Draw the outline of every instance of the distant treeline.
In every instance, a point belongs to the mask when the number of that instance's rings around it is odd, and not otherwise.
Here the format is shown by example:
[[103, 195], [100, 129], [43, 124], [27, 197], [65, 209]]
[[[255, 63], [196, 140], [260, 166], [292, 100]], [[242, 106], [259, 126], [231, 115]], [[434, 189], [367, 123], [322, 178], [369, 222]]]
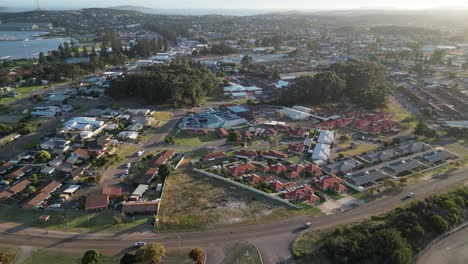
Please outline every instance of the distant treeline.
[[300, 77], [293, 81], [290, 87], [284, 91], [281, 99], [281, 103], [286, 104], [301, 104], [308, 103], [316, 104], [340, 101], [347, 98], [357, 105], [367, 108], [376, 108], [385, 106], [389, 95], [391, 95], [394, 89], [393, 84], [387, 79], [388, 73], [383, 65], [368, 61], [348, 61], [346, 62], [333, 64], [325, 71], [312, 76], [308, 76]]
[[147, 68], [144, 72], [130, 75], [112, 81], [108, 94], [115, 98], [135, 98], [143, 100], [150, 104], [163, 104], [170, 103], [177, 107], [184, 105], [197, 105], [203, 97], [216, 92], [219, 85], [219, 81], [208, 69], [197, 63], [190, 63], [176, 62], [168, 65], [155, 65]]

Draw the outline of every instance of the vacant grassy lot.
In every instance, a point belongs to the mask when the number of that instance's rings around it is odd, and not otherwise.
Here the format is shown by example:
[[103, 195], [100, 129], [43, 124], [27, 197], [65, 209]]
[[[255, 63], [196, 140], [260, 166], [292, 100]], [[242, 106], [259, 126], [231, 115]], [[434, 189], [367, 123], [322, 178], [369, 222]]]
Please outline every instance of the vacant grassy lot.
[[184, 249], [180, 249], [168, 250], [165, 255], [165, 256], [162, 261], [163, 264], [196, 264], [189, 256], [190, 248], [186, 248]]
[[176, 144], [181, 146], [198, 147], [206, 143], [217, 139], [217, 135], [213, 132], [209, 132], [208, 135], [189, 135], [183, 131], [181, 131], [175, 138], [175, 142]]
[[66, 212], [58, 211], [28, 210], [16, 207], [4, 206], [0, 206], [0, 221], [5, 222], [12, 222], [21, 223], [27, 226], [45, 228], [46, 225], [38, 222], [37, 220], [40, 215], [45, 214], [50, 215], [50, 220], [46, 227], [50, 230], [59, 230], [79, 232], [112, 232], [139, 231], [151, 229], [151, 226], [147, 224], [147, 218], [143, 216], [139, 217], [136, 217], [133, 223], [131, 218], [127, 221], [123, 220], [119, 225], [115, 219], [112, 210], [107, 210], [100, 212], [87, 214], [82, 211], [76, 211]]
[[155, 115], [153, 115], [156, 120], [157, 121], [161, 121], [166, 122], [170, 120], [172, 118], [173, 114], [169, 112], [159, 111], [158, 111], [153, 114]]
[[[373, 144], [369, 144], [363, 143], [365, 144], [359, 144], [355, 147], [357, 148], [347, 150], [342, 152], [339, 153], [341, 153], [345, 156], [349, 156], [360, 155], [366, 152], [368, 152], [377, 148], [378, 146]], [[342, 144], [341, 146], [340, 144], [340, 148], [346, 148], [347, 146]], [[349, 147], [349, 144], [348, 145]]]
[[261, 258], [258, 252], [255, 247], [248, 243], [244, 242], [242, 243], [238, 243], [228, 254], [223, 261], [223, 264], [235, 264], [239, 263], [246, 264], [260, 264], [261, 262]]
[[273, 216], [282, 209], [289, 211], [279, 206], [263, 200], [246, 191], [237, 189], [229, 185], [201, 176], [184, 173], [177, 173], [170, 176], [166, 181], [160, 212], [160, 229], [164, 230], [171, 229], [198, 229], [210, 226], [255, 221], [259, 221], [266, 217]]
[[400, 122], [404, 120], [409, 117], [413, 117], [412, 116], [395, 98], [390, 98], [389, 102], [387, 104], [387, 108], [385, 109], [386, 111], [394, 113], [394, 120], [398, 122]]
[[14, 88], [14, 92], [19, 93], [19, 95], [15, 97], [3, 97], [3, 94], [0, 95], [2, 96], [0, 99], [0, 104], [10, 104], [15, 102], [18, 100], [29, 97], [29, 93], [31, 93], [31, 92], [39, 89], [43, 89], [44, 86], [31, 86], [27, 87], [23, 87], [15, 89]]

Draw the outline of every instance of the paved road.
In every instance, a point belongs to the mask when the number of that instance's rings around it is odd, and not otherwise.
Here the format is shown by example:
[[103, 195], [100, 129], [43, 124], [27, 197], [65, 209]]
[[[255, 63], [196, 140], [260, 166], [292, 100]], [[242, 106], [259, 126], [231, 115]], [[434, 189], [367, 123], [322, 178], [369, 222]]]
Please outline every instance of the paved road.
[[[266, 263], [278, 263], [292, 257], [289, 248], [297, 233], [297, 228], [307, 221], [311, 222], [313, 230], [323, 229], [364, 219], [376, 214], [382, 213], [417, 199], [423, 198], [436, 192], [465, 184], [468, 179], [468, 168], [463, 168], [453, 172], [449, 175], [442, 175], [417, 186], [412, 185], [402, 189], [399, 194], [388, 196], [349, 211], [317, 218], [311, 218], [307, 216], [301, 216], [277, 222], [255, 225], [239, 225], [194, 232], [181, 232], [159, 233], [104, 234], [88, 233], [83, 234], [56, 232], [51, 231], [47, 234], [42, 230], [23, 227], [16, 224], [4, 223], [0, 224], [0, 244], [10, 245], [25, 245], [54, 250], [76, 252], [83, 252], [91, 248], [95, 248], [109, 254], [118, 254], [124, 252], [135, 241], [141, 240], [162, 242], [167, 248], [178, 248], [178, 236], [180, 236], [180, 246], [186, 247], [202, 246], [208, 251], [208, 263], [221, 263], [226, 249], [235, 242], [248, 240], [256, 244], [259, 248]], [[406, 200], [402, 199], [406, 193], [411, 191], [417, 193], [415, 198]]]
[[434, 245], [424, 254], [418, 259], [417, 264], [439, 264], [443, 263], [456, 264], [464, 264], [468, 262], [468, 228], [465, 228], [441, 240]]

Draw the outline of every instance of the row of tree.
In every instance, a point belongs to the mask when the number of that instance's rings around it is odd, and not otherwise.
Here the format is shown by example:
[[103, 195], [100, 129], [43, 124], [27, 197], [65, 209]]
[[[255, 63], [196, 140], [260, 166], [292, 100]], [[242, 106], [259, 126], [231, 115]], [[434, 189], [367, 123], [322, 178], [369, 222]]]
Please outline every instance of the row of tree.
[[385, 215], [374, 217], [367, 221], [357, 224], [336, 228], [323, 236], [310, 247], [315, 249], [311, 252], [302, 252], [296, 249], [295, 255], [306, 263], [381, 263], [404, 264], [412, 263], [413, 255], [426, 246], [429, 242], [449, 229], [458, 225], [463, 222], [468, 211], [468, 188], [464, 187], [451, 192], [430, 197], [422, 201], [413, 203], [404, 208], [398, 208]]
[[317, 74], [313, 76], [305, 76], [296, 79], [289, 88], [284, 91], [282, 97], [282, 103], [288, 104], [309, 103], [316, 104], [330, 102], [335, 102], [347, 98], [358, 105], [368, 108], [375, 108], [384, 106], [387, 102], [388, 96], [392, 94], [394, 87], [392, 83], [387, 80], [388, 74], [383, 65], [368, 61], [349, 61], [347, 62], [334, 64], [326, 71]]
[[144, 72], [135, 74], [128, 75], [123, 78], [117, 79], [112, 81], [108, 94], [115, 98], [136, 98], [141, 99], [150, 104], [159, 104], [170, 103], [178, 107], [182, 105], [196, 105], [200, 103], [201, 98], [216, 91], [219, 87], [219, 83], [215, 76], [205, 67], [198, 63], [193, 63], [175, 62], [168, 65], [155, 65], [147, 68]]

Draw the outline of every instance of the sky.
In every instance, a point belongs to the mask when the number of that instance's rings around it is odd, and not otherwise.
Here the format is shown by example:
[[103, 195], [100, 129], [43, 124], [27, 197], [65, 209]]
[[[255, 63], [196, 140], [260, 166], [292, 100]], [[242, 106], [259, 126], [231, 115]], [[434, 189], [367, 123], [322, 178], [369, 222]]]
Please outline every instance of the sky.
[[[106, 7], [122, 5], [133, 5], [165, 9], [259, 9], [306, 10], [332, 10], [355, 9], [418, 9], [447, 8], [455, 8], [459, 7], [468, 8], [468, 0], [393, 0], [389, 1], [375, 0], [98, 0], [82, 0], [78, 1], [62, 0], [39, 0], [40, 8], [51, 9], [61, 8], [68, 9], [91, 7]], [[34, 8], [36, 5], [36, 0], [0, 0], [0, 6], [20, 8]]]

